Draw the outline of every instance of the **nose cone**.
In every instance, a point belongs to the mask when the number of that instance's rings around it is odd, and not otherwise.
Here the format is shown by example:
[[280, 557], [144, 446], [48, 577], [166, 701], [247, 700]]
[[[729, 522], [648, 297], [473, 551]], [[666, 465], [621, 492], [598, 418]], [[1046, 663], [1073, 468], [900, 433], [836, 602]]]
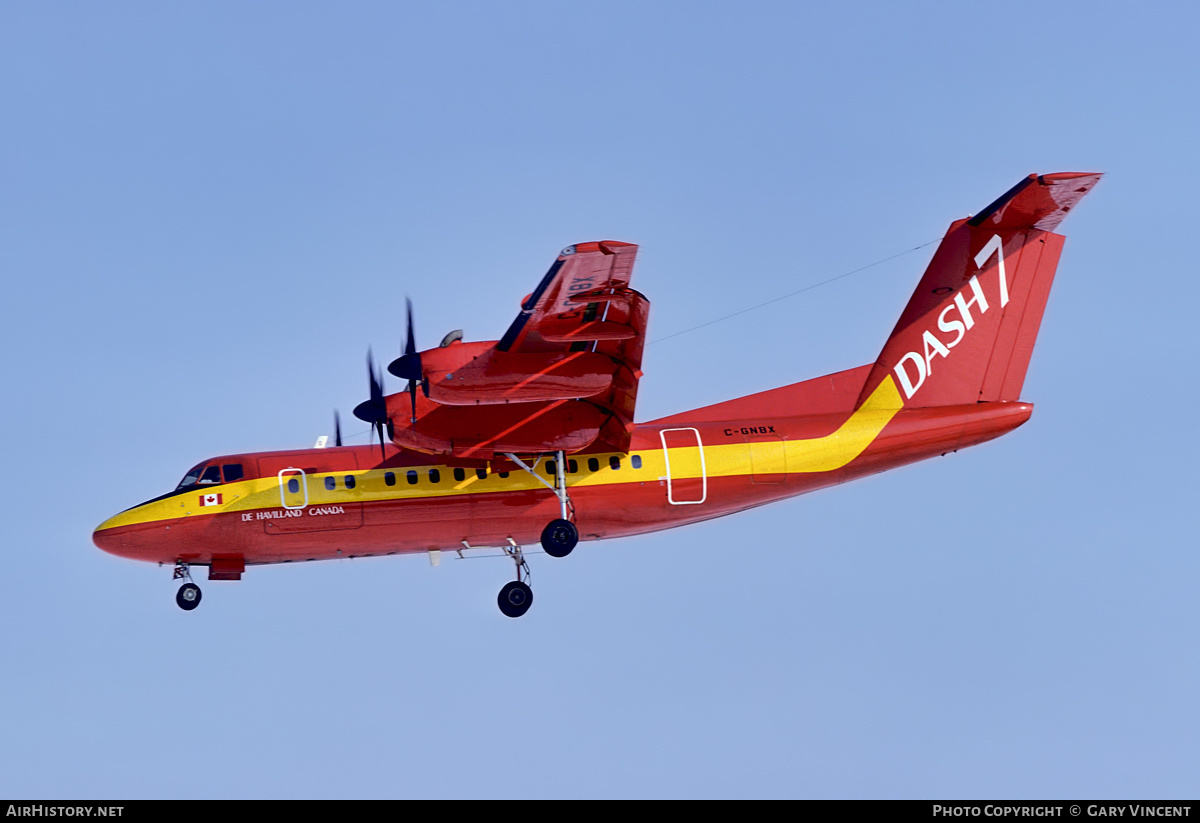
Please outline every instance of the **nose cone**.
[[172, 562], [181, 540], [187, 541], [186, 528], [180, 528], [182, 522], [164, 516], [161, 501], [151, 501], [117, 514], [101, 523], [93, 532], [93, 543], [105, 552], [125, 558], [153, 562]]
[[114, 517], [103, 522], [93, 532], [93, 543], [102, 550], [112, 554], [120, 554], [118, 549], [123, 541], [119, 536]]
[[146, 522], [139, 514], [139, 506], [106, 519], [93, 532], [93, 543], [102, 550], [108, 553], [127, 558], [144, 560], [157, 559], [147, 555], [157, 542], [153, 522]]

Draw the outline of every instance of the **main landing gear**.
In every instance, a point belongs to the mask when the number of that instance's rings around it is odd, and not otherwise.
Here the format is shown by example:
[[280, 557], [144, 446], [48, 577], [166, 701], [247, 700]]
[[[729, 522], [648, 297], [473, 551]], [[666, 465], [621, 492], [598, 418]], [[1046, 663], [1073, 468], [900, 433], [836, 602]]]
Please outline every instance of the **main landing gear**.
[[561, 517], [552, 521], [542, 531], [540, 542], [545, 552], [553, 557], [559, 558], [567, 556], [574, 549], [578, 542], [578, 530], [573, 522], [574, 508], [567, 491], [565, 476], [566, 472], [564, 452], [558, 450], [555, 454], [555, 481], [553, 486], [535, 471], [537, 462], [531, 467], [515, 455], [507, 452], [505, 456], [553, 492], [560, 502]]
[[202, 595], [200, 588], [191, 580], [189, 564], [178, 560], [174, 572], [173, 579], [186, 581], [177, 592], [176, 598], [177, 606], [186, 611], [194, 610], [200, 603]]

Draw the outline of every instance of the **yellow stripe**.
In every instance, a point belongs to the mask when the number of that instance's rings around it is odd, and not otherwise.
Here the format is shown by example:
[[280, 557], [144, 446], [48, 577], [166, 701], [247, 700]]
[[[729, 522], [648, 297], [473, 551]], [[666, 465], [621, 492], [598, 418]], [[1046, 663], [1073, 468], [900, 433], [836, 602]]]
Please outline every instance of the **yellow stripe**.
[[[863, 452], [902, 407], [903, 402], [889, 374], [863, 404], [834, 432], [824, 437], [805, 440], [769, 441], [704, 446], [705, 474], [709, 477], [795, 473], [808, 473], [832, 471], [846, 466]], [[697, 446], [671, 449], [671, 479], [698, 478], [702, 475], [700, 453]], [[658, 460], [661, 466], [661, 451], [657, 451]], [[658, 471], [665, 475], [665, 465]]]
[[903, 406], [903, 402], [889, 373], [863, 404], [837, 431], [823, 438], [787, 443], [788, 470], [794, 472], [815, 472], [832, 471], [843, 467], [859, 456], [878, 436], [883, 429]]
[[[845, 466], [861, 454], [902, 407], [901, 397], [889, 375], [863, 404], [838, 430], [824, 437], [807, 440], [704, 445], [704, 470], [708, 477], [766, 474], [828, 472]], [[378, 469], [310, 474], [308, 507], [418, 498], [430, 499], [470, 494], [547, 489], [517, 468], [505, 479], [493, 473], [481, 480], [468, 468], [464, 481], [453, 481], [453, 469], [443, 465], [384, 470]], [[282, 507], [278, 477], [251, 479], [209, 488], [223, 495], [222, 506], [201, 507], [198, 502], [207, 487], [195, 486], [192, 490], [120, 513], [101, 524], [98, 530], [122, 526], [231, 512], [245, 512]], [[634, 452], [644, 461], [641, 469], [633, 469], [626, 456], [613, 454], [581, 455], [570, 459], [577, 460], [584, 471], [567, 475], [568, 488], [658, 481], [666, 475], [666, 463], [661, 449]], [[698, 447], [671, 449], [671, 478], [701, 477], [701, 456]], [[442, 483], [434, 484], [427, 479], [431, 467], [443, 474]], [[601, 468], [596, 472], [585, 471], [589, 456], [599, 460]], [[419, 480], [416, 485], [407, 485], [406, 472], [416, 469]], [[333, 490], [324, 488], [324, 477], [336, 477], [339, 486]], [[357, 479], [355, 489], [345, 489], [343, 478], [351, 474]], [[621, 470], [610, 469], [608, 461], [611, 456], [621, 457]], [[396, 475], [396, 486], [387, 486], [383, 477], [388, 470]], [[544, 461], [537, 466], [544, 477]]]

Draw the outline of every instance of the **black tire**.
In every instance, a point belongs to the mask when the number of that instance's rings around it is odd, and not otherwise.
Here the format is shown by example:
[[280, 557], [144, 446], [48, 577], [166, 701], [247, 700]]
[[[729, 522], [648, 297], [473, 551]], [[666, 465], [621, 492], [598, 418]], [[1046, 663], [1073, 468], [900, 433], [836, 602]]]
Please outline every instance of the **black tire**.
[[504, 586], [498, 595], [498, 605], [504, 615], [514, 618], [524, 615], [532, 605], [533, 597], [530, 587], [521, 581], [512, 581]]
[[552, 557], [560, 558], [569, 555], [578, 543], [578, 531], [574, 524], [566, 520], [557, 519], [550, 522], [544, 529], [541, 535], [541, 544], [545, 552]]
[[195, 609], [200, 603], [202, 595], [201, 591], [198, 586], [192, 583], [186, 583], [179, 588], [176, 598], [177, 605], [182, 609], [188, 611]]

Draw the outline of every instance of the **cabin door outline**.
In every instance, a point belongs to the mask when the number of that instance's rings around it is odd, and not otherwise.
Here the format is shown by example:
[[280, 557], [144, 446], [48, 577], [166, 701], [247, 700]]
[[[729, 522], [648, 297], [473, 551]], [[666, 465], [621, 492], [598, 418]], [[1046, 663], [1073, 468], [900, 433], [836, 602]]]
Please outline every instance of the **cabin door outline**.
[[[707, 497], [707, 476], [704, 449], [699, 430], [693, 427], [660, 429], [666, 473], [665, 477], [668, 503], [672, 505], [696, 505], [704, 503]], [[695, 458], [686, 452], [694, 448], [698, 457], [699, 477], [686, 471], [695, 468]], [[672, 450], [675, 455], [675, 470], [673, 476], [672, 467]], [[700, 483], [697, 489], [696, 480]]]

